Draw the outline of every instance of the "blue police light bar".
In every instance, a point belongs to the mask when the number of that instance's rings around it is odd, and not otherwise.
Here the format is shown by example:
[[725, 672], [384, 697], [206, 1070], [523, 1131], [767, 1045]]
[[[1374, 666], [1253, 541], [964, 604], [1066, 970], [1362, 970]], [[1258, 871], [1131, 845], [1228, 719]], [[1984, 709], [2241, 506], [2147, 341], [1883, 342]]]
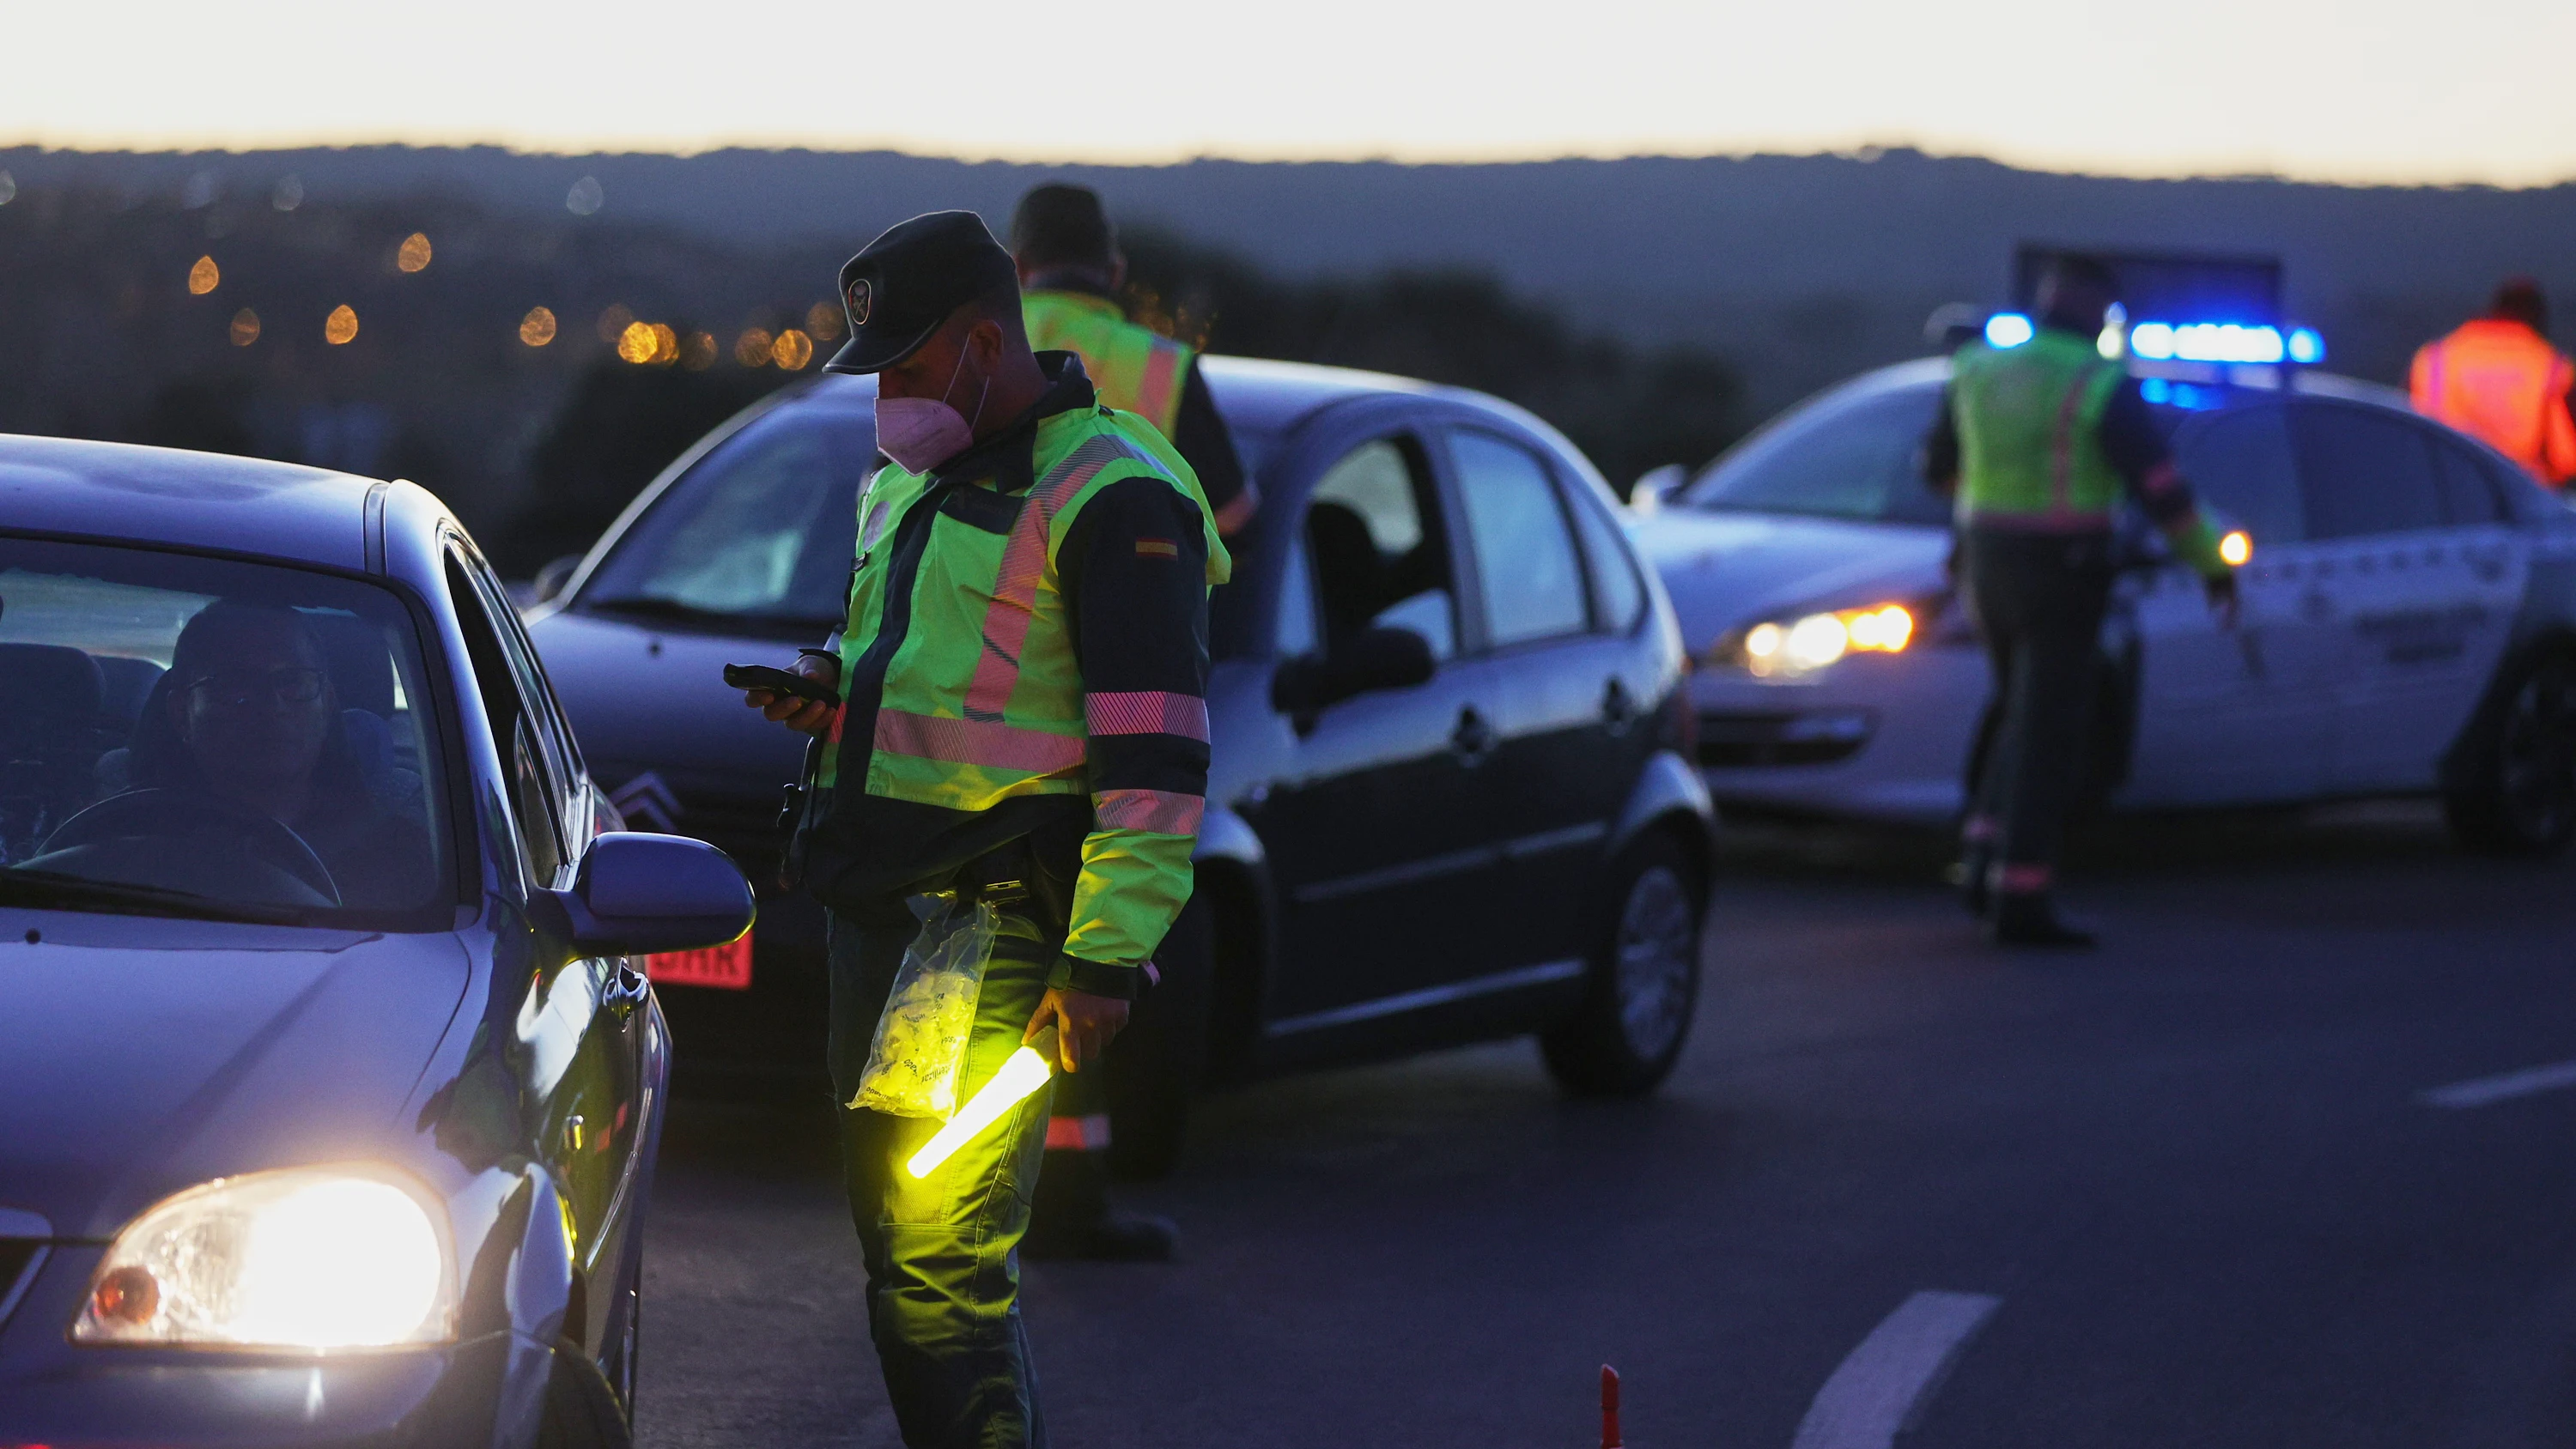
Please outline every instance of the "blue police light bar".
[[2314, 365], [2324, 362], [2325, 348], [2321, 335], [2314, 328], [2298, 327], [2291, 332], [2286, 341], [2287, 354], [2291, 361], [2303, 365]]
[[2207, 322], [2176, 325], [2155, 320], [2132, 324], [2127, 337], [2128, 350], [2139, 358], [2156, 361], [2173, 360], [2207, 363], [2254, 364], [2280, 364], [2289, 353], [2281, 331], [2273, 326]]
[[2002, 312], [1989, 317], [1984, 328], [1984, 337], [1988, 344], [1999, 349], [2015, 348], [2030, 341], [2034, 335], [2034, 327], [2030, 318], [2020, 313]]

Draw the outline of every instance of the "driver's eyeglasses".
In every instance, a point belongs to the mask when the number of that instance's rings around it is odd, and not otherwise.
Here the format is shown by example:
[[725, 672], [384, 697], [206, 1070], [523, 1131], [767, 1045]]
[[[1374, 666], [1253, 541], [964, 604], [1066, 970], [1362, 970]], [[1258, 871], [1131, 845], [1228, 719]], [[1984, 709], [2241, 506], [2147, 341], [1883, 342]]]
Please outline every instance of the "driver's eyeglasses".
[[325, 686], [325, 674], [319, 669], [289, 667], [260, 672], [223, 672], [202, 676], [187, 685], [188, 691], [204, 703], [244, 707], [264, 696], [280, 705], [311, 703], [320, 698]]

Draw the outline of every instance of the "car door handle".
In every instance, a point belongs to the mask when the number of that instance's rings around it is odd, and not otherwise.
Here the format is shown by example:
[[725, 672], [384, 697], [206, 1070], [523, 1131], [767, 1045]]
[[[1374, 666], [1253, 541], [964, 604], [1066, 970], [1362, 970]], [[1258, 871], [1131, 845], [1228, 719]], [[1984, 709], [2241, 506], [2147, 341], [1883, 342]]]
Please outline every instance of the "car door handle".
[[628, 958], [617, 958], [602, 999], [605, 1005], [622, 1012], [641, 1005], [649, 995], [650, 985], [647, 975]]
[[1450, 738], [1451, 751], [1463, 763], [1471, 768], [1480, 764], [1492, 754], [1497, 738], [1491, 724], [1472, 704], [1463, 708]]
[[1621, 679], [1614, 676], [1606, 683], [1602, 704], [1602, 716], [1613, 735], [1624, 734], [1638, 717], [1640, 711], [1636, 701]]

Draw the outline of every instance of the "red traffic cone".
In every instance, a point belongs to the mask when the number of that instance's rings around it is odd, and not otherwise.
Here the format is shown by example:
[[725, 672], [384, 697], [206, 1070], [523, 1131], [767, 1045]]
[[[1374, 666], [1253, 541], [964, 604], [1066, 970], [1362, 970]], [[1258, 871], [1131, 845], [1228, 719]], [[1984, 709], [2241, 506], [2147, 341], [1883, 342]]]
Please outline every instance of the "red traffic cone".
[[1602, 1428], [1601, 1449], [1622, 1449], [1623, 1444], [1619, 1413], [1620, 1378], [1615, 1369], [1605, 1364], [1600, 1371]]

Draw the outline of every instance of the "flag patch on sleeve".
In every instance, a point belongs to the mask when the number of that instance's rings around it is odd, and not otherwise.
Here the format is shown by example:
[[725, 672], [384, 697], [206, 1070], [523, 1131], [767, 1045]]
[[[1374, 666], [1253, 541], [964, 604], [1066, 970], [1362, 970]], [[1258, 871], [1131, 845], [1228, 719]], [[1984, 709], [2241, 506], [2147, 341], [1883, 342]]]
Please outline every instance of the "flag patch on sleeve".
[[1136, 556], [1177, 559], [1179, 552], [1176, 540], [1166, 538], [1142, 537], [1135, 541]]

